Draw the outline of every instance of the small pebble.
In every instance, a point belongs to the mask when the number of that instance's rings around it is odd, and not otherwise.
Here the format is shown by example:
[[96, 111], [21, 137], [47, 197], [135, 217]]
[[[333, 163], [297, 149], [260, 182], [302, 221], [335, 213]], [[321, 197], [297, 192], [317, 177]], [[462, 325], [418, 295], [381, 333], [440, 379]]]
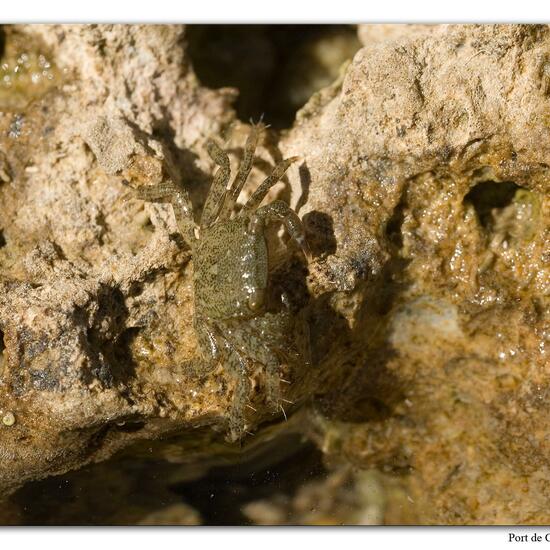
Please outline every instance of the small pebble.
[[9, 427], [14, 425], [16, 420], [15, 416], [12, 412], [8, 412], [3, 416], [2, 421], [4, 425]]

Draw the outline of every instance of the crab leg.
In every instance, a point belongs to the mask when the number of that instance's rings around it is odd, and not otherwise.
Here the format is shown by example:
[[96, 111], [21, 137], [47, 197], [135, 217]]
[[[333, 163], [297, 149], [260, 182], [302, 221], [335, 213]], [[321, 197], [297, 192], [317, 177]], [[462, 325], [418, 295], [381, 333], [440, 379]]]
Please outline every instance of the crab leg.
[[155, 185], [135, 187], [125, 180], [122, 183], [134, 190], [136, 196], [140, 199], [151, 202], [164, 203], [169, 203], [172, 205], [177, 224], [181, 232], [187, 243], [191, 246], [195, 239], [194, 231], [195, 227], [192, 208], [189, 196], [187, 190], [171, 181], [159, 183]]
[[239, 196], [251, 170], [253, 165], [254, 155], [260, 135], [264, 128], [263, 123], [258, 123], [257, 125], [253, 125], [245, 145], [243, 158], [240, 164], [238, 171], [226, 197], [225, 202], [221, 210], [220, 215], [220, 219], [229, 219]]
[[255, 210], [259, 205], [267, 194], [270, 188], [278, 182], [291, 164], [299, 159], [299, 157], [292, 157], [282, 161], [276, 165], [272, 172], [255, 191], [249, 199], [241, 211], [239, 215], [246, 215]]
[[225, 197], [227, 192], [226, 188], [230, 175], [230, 166], [229, 159], [226, 152], [221, 149], [214, 141], [208, 141], [206, 147], [208, 154], [219, 167], [213, 180], [202, 214], [200, 224], [201, 228], [210, 226], [214, 223], [223, 205]]
[[208, 323], [203, 320], [202, 318], [195, 316], [194, 321], [194, 328], [202, 355], [206, 359], [218, 360], [220, 356], [220, 346], [217, 340], [214, 330], [209, 327]]
[[200, 345], [209, 350], [212, 354], [212, 359], [217, 361], [222, 360], [226, 369], [228, 370], [235, 381], [235, 388], [229, 418], [229, 422], [231, 435], [234, 440], [240, 439], [242, 435], [246, 421], [244, 414], [244, 407], [248, 399], [251, 389], [251, 385], [248, 373], [249, 361], [241, 353], [237, 346], [232, 343], [223, 333], [221, 329], [215, 324], [211, 324], [199, 319], [198, 322], [203, 331], [202, 338], [199, 330], [199, 337]]
[[229, 416], [229, 426], [231, 435], [234, 441], [241, 439], [246, 423], [246, 419], [244, 413], [244, 408], [248, 401], [251, 389], [251, 385], [246, 368], [246, 362], [237, 350], [231, 350], [235, 353], [229, 355], [225, 364], [227, 368], [231, 371], [236, 383]]
[[305, 237], [305, 232], [301, 221], [297, 214], [293, 211], [287, 203], [278, 200], [258, 209], [253, 217], [267, 223], [279, 221], [283, 223], [291, 237], [298, 243], [307, 259], [311, 260], [311, 253]]

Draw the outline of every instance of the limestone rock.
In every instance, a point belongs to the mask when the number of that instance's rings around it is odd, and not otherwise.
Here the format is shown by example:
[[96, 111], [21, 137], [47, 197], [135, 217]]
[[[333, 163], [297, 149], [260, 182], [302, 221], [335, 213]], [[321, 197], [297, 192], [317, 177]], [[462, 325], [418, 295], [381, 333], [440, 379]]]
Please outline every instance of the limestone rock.
[[[299, 155], [302, 160], [289, 170], [287, 183], [269, 195], [287, 197], [302, 217], [315, 258], [307, 272], [290, 252], [273, 273], [275, 283], [287, 285], [308, 321], [312, 345], [312, 363], [301, 368], [289, 393], [303, 410], [275, 429], [305, 432], [332, 460], [395, 477], [414, 504], [415, 520], [421, 523], [547, 523], [550, 488], [548, 337], [549, 260], [550, 28], [544, 25], [441, 25], [359, 29], [363, 46], [334, 84], [316, 93], [297, 115], [295, 126], [263, 144], [250, 184], [255, 185], [279, 156]], [[0, 484], [7, 493], [29, 480], [67, 471], [169, 435], [181, 437], [177, 460], [185, 461], [228, 451], [222, 440], [232, 390], [222, 368], [198, 378], [187, 369], [198, 353], [192, 326], [192, 257], [178, 234], [170, 208], [134, 201], [120, 179], [132, 177], [146, 183], [169, 177], [187, 185], [196, 213], [200, 211], [215, 167], [202, 146], [209, 137], [229, 139], [233, 147], [241, 147], [248, 127], [234, 120], [232, 89], [207, 90], [196, 80], [185, 46], [185, 29], [179, 26], [31, 25], [17, 28], [47, 47], [65, 75], [59, 85], [21, 112], [0, 114], [0, 227], [5, 243], [0, 249], [0, 324], [5, 347], [0, 368], [0, 410], [14, 415], [14, 425], [0, 425]], [[264, 420], [276, 420], [261, 408], [250, 416], [250, 428], [262, 438]], [[280, 237], [269, 237], [285, 253]]]

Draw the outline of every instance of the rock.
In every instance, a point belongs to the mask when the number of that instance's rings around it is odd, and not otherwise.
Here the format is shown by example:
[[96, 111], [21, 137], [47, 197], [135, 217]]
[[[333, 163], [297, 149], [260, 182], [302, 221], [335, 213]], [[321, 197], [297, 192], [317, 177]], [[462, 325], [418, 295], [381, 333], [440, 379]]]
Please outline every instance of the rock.
[[[547, 393], [550, 385], [547, 369], [549, 262], [548, 238], [549, 124], [548, 52], [550, 27], [542, 25], [441, 25], [359, 29], [363, 46], [332, 85], [316, 93], [297, 115], [295, 125], [280, 136], [268, 134], [244, 197], [279, 158], [299, 155], [302, 160], [288, 170], [288, 184], [275, 187], [269, 197], [286, 196], [302, 217], [315, 258], [307, 271], [276, 234], [268, 238], [283, 258], [272, 272], [273, 283], [286, 287], [310, 329], [312, 362], [294, 369], [288, 395], [303, 411], [273, 428], [275, 433], [295, 430], [308, 435], [331, 460], [393, 477], [414, 504], [414, 515], [384, 514], [369, 500], [355, 521], [417, 521], [423, 523], [548, 523], [546, 503], [550, 494]], [[145, 184], [167, 178], [186, 184], [196, 214], [200, 212], [215, 167], [203, 148], [207, 138], [227, 138], [231, 147], [242, 147], [248, 127], [234, 120], [234, 90], [206, 90], [195, 78], [185, 43], [185, 29], [177, 25], [18, 26], [41, 45], [64, 74], [63, 81], [20, 112], [0, 115], [0, 225], [5, 243], [0, 249], [0, 327], [5, 341], [0, 382], [0, 410], [13, 413], [16, 422], [0, 428], [0, 484], [6, 494], [30, 480], [61, 473], [168, 436], [176, 437], [180, 462], [236, 451], [223, 442], [232, 387], [223, 367], [199, 377], [190, 368], [198, 354], [192, 323], [192, 258], [177, 230], [170, 207], [135, 201], [120, 180], [129, 179]], [[264, 438], [263, 422], [276, 419], [262, 406], [260, 382], [257, 411], [249, 413], [249, 430]], [[281, 517], [277, 505], [263, 501], [246, 508], [250, 517]], [[164, 458], [168, 447], [155, 443], [157, 457]]]
[[[214, 166], [203, 145], [234, 118], [229, 105], [232, 92], [207, 90], [196, 82], [184, 50], [184, 29], [180, 26], [29, 26], [17, 27], [49, 52], [68, 80], [32, 103], [21, 113], [4, 112], [0, 119], [7, 167], [3, 172], [13, 174], [13, 179], [1, 187], [3, 205], [0, 222], [5, 244], [0, 250], [0, 327], [4, 343], [0, 389], [0, 408], [13, 414], [17, 421], [12, 425], [3, 424], [0, 458], [0, 486], [8, 493], [28, 480], [61, 473], [107, 457], [131, 445], [172, 435], [194, 434], [188, 444], [199, 454], [233, 453], [241, 447], [224, 444], [234, 381], [222, 368], [202, 371], [193, 327], [192, 268], [189, 250], [179, 233], [170, 205], [147, 205], [133, 197], [121, 180], [147, 185], [169, 179], [188, 182], [190, 195], [198, 213], [206, 196]], [[294, 382], [284, 396], [291, 402], [303, 401], [309, 391], [306, 373], [287, 373]], [[287, 413], [269, 411], [258, 389], [258, 405], [251, 409], [248, 429]], [[241, 147], [248, 128], [235, 126], [234, 137]], [[248, 188], [263, 179], [263, 173], [256, 170]], [[179, 460], [194, 460], [187, 455], [183, 444]], [[261, 385], [261, 377], [253, 372], [255, 386]], [[281, 285], [292, 288], [283, 281], [283, 268], [279, 267]], [[261, 157], [268, 154], [267, 146], [260, 148]]]
[[543, 503], [549, 496], [548, 410], [543, 404], [549, 386], [547, 363], [549, 265], [548, 260], [548, 209], [549, 105], [545, 72], [549, 32], [548, 26], [453, 26], [395, 31], [387, 40], [368, 38], [348, 69], [337, 94], [331, 93], [321, 110], [308, 107], [282, 145], [285, 155], [299, 152], [306, 160], [309, 191], [303, 214], [329, 216], [336, 243], [336, 252], [310, 270], [310, 290], [331, 294], [332, 305], [349, 321], [352, 344], [345, 354], [334, 353], [332, 372], [345, 372], [349, 380], [318, 400], [319, 425], [311, 429], [329, 455], [349, 460], [363, 468], [374, 467], [400, 476], [421, 523], [492, 524], [545, 523], [550, 519]]

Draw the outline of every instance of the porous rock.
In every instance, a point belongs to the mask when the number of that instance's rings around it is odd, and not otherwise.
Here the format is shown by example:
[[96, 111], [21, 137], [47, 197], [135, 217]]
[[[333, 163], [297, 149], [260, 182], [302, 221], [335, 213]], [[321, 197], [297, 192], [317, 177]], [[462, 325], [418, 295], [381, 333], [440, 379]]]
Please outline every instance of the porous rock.
[[[297, 372], [296, 402], [309, 400], [299, 426], [330, 458], [397, 477], [414, 505], [414, 521], [425, 523], [547, 523], [550, 491], [547, 396], [550, 386], [547, 366], [549, 265], [549, 27], [542, 25], [441, 25], [384, 30], [359, 29], [363, 45], [337, 82], [314, 95], [278, 144], [284, 156], [299, 155], [302, 161], [289, 170], [287, 194], [303, 219], [315, 258], [309, 266], [306, 306], [312, 345], [311, 378]], [[15, 415], [15, 425], [1, 427], [0, 484], [8, 492], [25, 482], [101, 460], [130, 445], [168, 435], [197, 433], [193, 446], [208, 454], [222, 438], [230, 394], [222, 369], [198, 379], [184, 368], [198, 354], [192, 328], [191, 259], [167, 206], [143, 206], [121, 185], [121, 177], [152, 181], [167, 176], [187, 184], [195, 208], [200, 209], [214, 168], [202, 146], [207, 138], [221, 133], [234, 118], [231, 90], [207, 90], [197, 82], [185, 52], [184, 29], [178, 26], [64, 26], [23, 26], [22, 31], [43, 41], [67, 72], [59, 90], [30, 105], [23, 114], [3, 113], [1, 146], [10, 180], [1, 186], [0, 224], [6, 243], [1, 252], [0, 326], [5, 342], [0, 383], [0, 408]], [[251, 419], [251, 430], [268, 417], [260, 410]], [[246, 127], [236, 124], [235, 138], [240, 144]], [[283, 274], [301, 276], [296, 261]], [[267, 146], [260, 156], [273, 162]], [[251, 185], [262, 175], [255, 169]]]
[[550, 144], [548, 74], [549, 27], [537, 25], [440, 25], [406, 32], [406, 26], [392, 30], [385, 41], [366, 28], [362, 34], [365, 47], [358, 52], [338, 88], [304, 108], [282, 147], [286, 154], [303, 154], [302, 179], [309, 181], [309, 197], [301, 213], [313, 220], [329, 215], [337, 251], [312, 267], [309, 280], [312, 291], [334, 292], [332, 304], [349, 322], [352, 344], [345, 354], [335, 356], [332, 372], [345, 371], [349, 380], [319, 401], [315, 432], [322, 449], [363, 468], [376, 467], [400, 477], [420, 523], [547, 523], [550, 519], [544, 503], [550, 495], [548, 431], [548, 292], [550, 287], [548, 206]]

